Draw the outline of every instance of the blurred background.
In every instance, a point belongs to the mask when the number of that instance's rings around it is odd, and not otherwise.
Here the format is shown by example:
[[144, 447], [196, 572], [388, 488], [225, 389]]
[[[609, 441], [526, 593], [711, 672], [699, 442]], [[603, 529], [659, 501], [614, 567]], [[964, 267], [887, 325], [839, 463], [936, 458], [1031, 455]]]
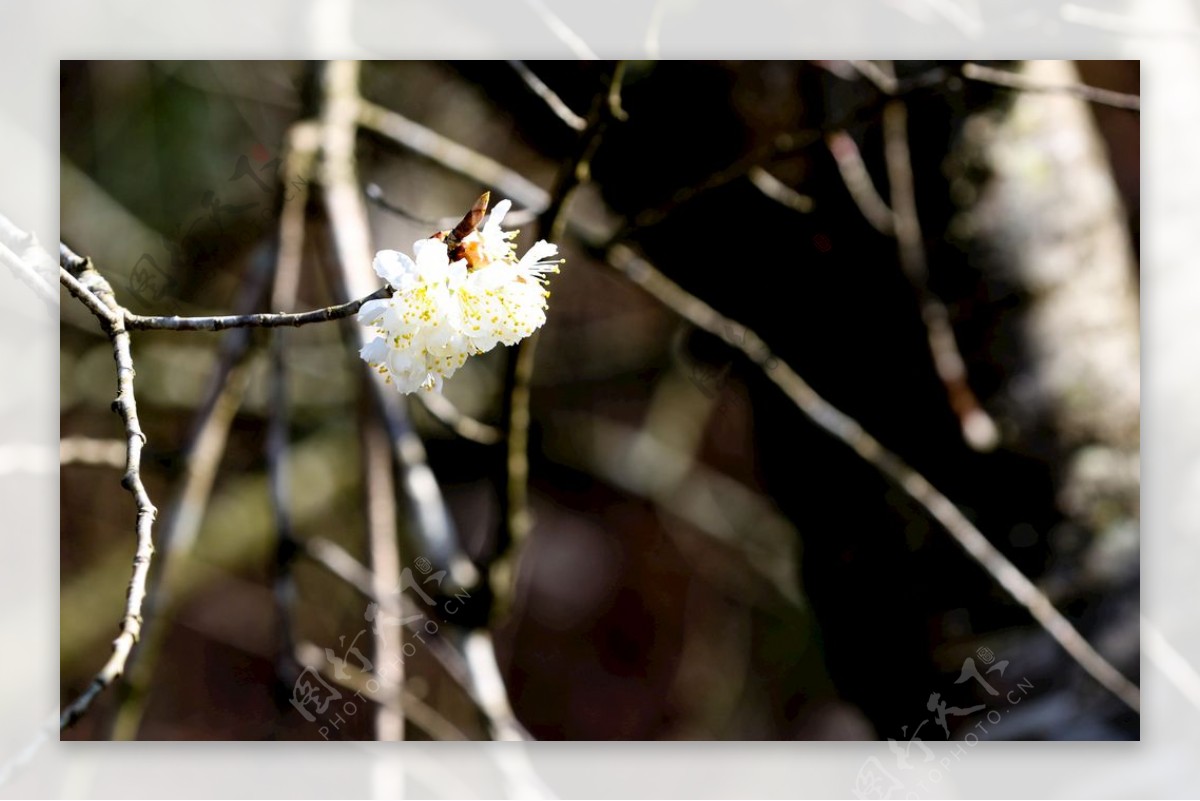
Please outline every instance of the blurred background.
[[[501, 535], [504, 448], [461, 439], [414, 401], [408, 404], [465, 551], [494, 580], [473, 590], [455, 627], [488, 626], [516, 718], [537, 739], [862, 739], [959, 739], [996, 709], [987, 739], [1138, 739], [1139, 718], [1098, 686], [913, 501], [808, 421], [750, 362], [623, 279], [591, 245], [597, 238], [629, 244], [686, 289], [754, 330], [819, 391], [940, 487], [1120, 670], [1138, 680], [1138, 115], [1053, 92], [1016, 92], [962, 76], [962, 63], [734, 62], [629, 62], [620, 99], [629, 119], [608, 125], [595, 150], [588, 183], [575, 194], [533, 376], [530, 477], [533, 530], [517, 554]], [[228, 314], [247, 301], [276, 255], [280, 201], [294, 190], [278, 179], [287, 128], [312, 112], [313, 66], [279, 62], [62, 62], [61, 238], [94, 261], [132, 311], [149, 314]], [[211, 492], [184, 523], [168, 512], [158, 526], [195, 526], [194, 545], [177, 556], [171, 603], [146, 617], [158, 646], [136, 664], [141, 690], [110, 692], [66, 737], [173, 739], [372, 739], [372, 717], [361, 710], [335, 730], [305, 718], [281, 692], [275, 520], [267, 487], [268, 335], [252, 333]], [[111, 456], [112, 347], [78, 303], [62, 305], [61, 693], [73, 699], [106, 656], [129, 578], [131, 511]], [[551, 191], [582, 136], [531, 89], [526, 69], [583, 118], [607, 95], [612, 63], [392, 62], [362, 65], [363, 96]], [[286, 331], [293, 536], [328, 540], [366, 561], [358, 359], [336, 324]], [[134, 342], [148, 491], [166, 513], [197, 455], [194, 427], [231, 334], [138, 332]], [[369, 205], [372, 246], [404, 250], [461, 215], [485, 186], [378, 132], [363, 131], [355, 142], [363, 193], [388, 201]], [[300, 554], [288, 624], [294, 639], [340, 653], [367, 624], [363, 596]], [[444, 396], [469, 417], [502, 427], [507, 350], [472, 359], [447, 385]], [[407, 688], [468, 738], [488, 732], [430, 648], [407, 661]], [[1072, 81], [1137, 94], [1137, 62], [987, 63], [1056, 87]], [[331, 304], [327, 221], [311, 203], [297, 309]], [[936, 365], [938, 308], [949, 322], [966, 378], [952, 381]], [[895, 105], [880, 85], [903, 86], [898, 159]], [[919, 236], [905, 240], [904, 209], [915, 210]], [[422, 553], [403, 546], [402, 561], [419, 572]], [[935, 720], [933, 694], [958, 711]], [[437, 736], [413, 723], [409, 737]]]

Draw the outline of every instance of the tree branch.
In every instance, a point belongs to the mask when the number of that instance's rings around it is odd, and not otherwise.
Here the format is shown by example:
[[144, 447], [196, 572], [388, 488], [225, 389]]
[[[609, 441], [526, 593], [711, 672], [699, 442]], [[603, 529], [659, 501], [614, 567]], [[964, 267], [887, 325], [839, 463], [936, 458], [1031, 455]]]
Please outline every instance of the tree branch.
[[131, 330], [210, 331], [219, 331], [235, 328], [262, 328], [297, 327], [310, 324], [328, 322], [349, 317], [357, 313], [365, 302], [390, 297], [394, 290], [390, 285], [382, 287], [369, 295], [352, 301], [306, 312], [292, 313], [261, 313], [204, 317], [152, 316], [137, 315], [128, 312], [124, 314], [126, 327]]
[[848, 446], [912, 498], [949, 533], [966, 552], [977, 563], [1059, 643], [1072, 659], [1099, 683], [1135, 711], [1140, 711], [1140, 690], [1098, 653], [1028, 578], [1021, 573], [949, 499], [921, 475], [862, 428], [860, 424], [820, 396], [794, 369], [777, 357], [756, 333], [722, 314], [676, 284], [624, 245], [614, 245], [605, 252], [607, 262], [624, 276], [697, 327], [717, 337], [746, 356], [817, 426]]
[[117, 372], [117, 394], [113, 407], [124, 422], [127, 455], [125, 471], [121, 484], [134, 498], [136, 509], [135, 538], [136, 542], [132, 573], [128, 586], [124, 611], [110, 657], [80, 696], [63, 710], [60, 719], [60, 729], [66, 729], [87, 712], [95, 698], [123, 673], [130, 653], [139, 638], [142, 624], [142, 606], [153, 553], [153, 525], [157, 512], [143, 484], [140, 473], [142, 449], [147, 439], [140, 425], [134, 389], [134, 370], [129, 334], [124, 325], [123, 309], [117, 304], [110, 285], [89, 263], [62, 245], [60, 249], [61, 274], [65, 285], [96, 314], [111, 341]]

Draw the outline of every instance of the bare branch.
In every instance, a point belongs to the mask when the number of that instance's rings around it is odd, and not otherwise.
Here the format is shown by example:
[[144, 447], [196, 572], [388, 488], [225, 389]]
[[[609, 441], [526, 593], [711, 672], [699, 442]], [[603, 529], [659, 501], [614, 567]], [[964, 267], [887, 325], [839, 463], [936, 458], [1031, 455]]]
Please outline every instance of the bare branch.
[[384, 286], [371, 294], [353, 301], [306, 312], [292, 313], [261, 313], [205, 317], [145, 316], [125, 312], [126, 326], [132, 330], [211, 331], [220, 331], [235, 328], [266, 328], [297, 327], [310, 324], [328, 322], [352, 316], [367, 302], [390, 297], [393, 292], [393, 287]]
[[117, 303], [108, 282], [92, 268], [90, 262], [80, 258], [63, 245], [60, 249], [61, 274], [74, 295], [77, 287], [83, 294], [77, 296], [93, 309], [86, 297], [93, 298], [106, 313], [97, 313], [112, 343], [117, 372], [117, 394], [113, 407], [124, 422], [127, 453], [125, 472], [121, 484], [134, 498], [137, 511], [135, 528], [136, 546], [124, 611], [110, 657], [80, 696], [63, 710], [60, 719], [60, 729], [66, 729], [85, 714], [96, 697], [122, 675], [130, 653], [139, 637], [142, 623], [142, 606], [153, 552], [153, 526], [157, 511], [147, 493], [140, 476], [141, 456], [146, 437], [141, 428], [134, 391], [134, 369], [129, 334], [124, 325], [122, 309]]
[[65, 268], [60, 268], [60, 283], [94, 315], [101, 321], [103, 327], [107, 333], [118, 321], [118, 315], [106, 306], [90, 289], [86, 288], [80, 280], [73, 275]]
[[688, 321], [743, 353], [817, 426], [853, 449], [858, 455], [891, 480], [945, 528], [951, 536], [1016, 602], [1023, 606], [1053, 639], [1093, 678], [1136, 712], [1140, 709], [1140, 689], [1101, 656], [1026, 576], [1017, 569], [942, 492], [895, 454], [888, 450], [856, 421], [824, 399], [785, 362], [779, 359], [756, 333], [724, 315], [680, 287], [624, 245], [615, 245], [607, 250], [607, 260], [612, 267]]

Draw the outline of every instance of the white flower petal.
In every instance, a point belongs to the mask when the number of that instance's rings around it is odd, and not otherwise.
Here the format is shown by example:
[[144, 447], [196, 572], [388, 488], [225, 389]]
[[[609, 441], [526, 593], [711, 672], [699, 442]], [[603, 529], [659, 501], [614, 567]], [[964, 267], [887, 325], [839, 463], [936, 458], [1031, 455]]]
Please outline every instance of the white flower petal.
[[445, 243], [433, 238], [416, 241], [413, 247], [416, 260], [418, 274], [425, 280], [436, 280], [444, 277], [444, 273], [449, 264], [449, 257]]
[[387, 342], [381, 337], [376, 337], [361, 348], [360, 353], [361, 357], [367, 362], [372, 365], [378, 365], [384, 363], [387, 358], [389, 350]]
[[391, 305], [390, 299], [368, 301], [360, 307], [357, 317], [358, 321], [366, 325], [370, 325], [374, 324], [381, 318]]
[[382, 250], [377, 253], [374, 259], [374, 268], [376, 273], [396, 289], [403, 289], [406, 277], [414, 277], [416, 273], [416, 265], [406, 254], [393, 250]]
[[512, 206], [512, 202], [507, 199], [503, 199], [495, 205], [485, 225], [485, 227], [498, 229], [504, 218]]

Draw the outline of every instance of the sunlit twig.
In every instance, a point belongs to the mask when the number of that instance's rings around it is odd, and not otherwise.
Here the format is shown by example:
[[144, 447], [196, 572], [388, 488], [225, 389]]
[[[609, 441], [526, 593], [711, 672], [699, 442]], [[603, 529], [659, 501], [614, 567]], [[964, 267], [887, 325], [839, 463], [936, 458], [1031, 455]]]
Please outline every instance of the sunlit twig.
[[569, 127], [581, 132], [586, 126], [586, 120], [578, 115], [539, 77], [522, 61], [510, 59], [509, 63], [530, 89], [546, 103], [547, 107]]
[[[137, 512], [135, 530], [136, 545], [132, 573], [128, 586], [124, 611], [111, 655], [80, 696], [63, 710], [60, 719], [60, 729], [66, 729], [87, 712], [95, 698], [122, 675], [130, 653], [139, 637], [142, 624], [142, 607], [153, 551], [153, 526], [157, 512], [143, 484], [140, 473], [142, 448], [147, 441], [140, 424], [134, 389], [134, 369], [129, 336], [120, 307], [108, 282], [94, 269], [89, 261], [81, 258], [62, 244], [60, 250], [61, 277], [65, 285], [93, 311], [111, 341], [117, 372], [117, 395], [112, 406], [124, 422], [127, 454], [125, 473], [120, 484], [134, 497]], [[93, 298], [94, 303], [84, 300], [84, 296]]]

